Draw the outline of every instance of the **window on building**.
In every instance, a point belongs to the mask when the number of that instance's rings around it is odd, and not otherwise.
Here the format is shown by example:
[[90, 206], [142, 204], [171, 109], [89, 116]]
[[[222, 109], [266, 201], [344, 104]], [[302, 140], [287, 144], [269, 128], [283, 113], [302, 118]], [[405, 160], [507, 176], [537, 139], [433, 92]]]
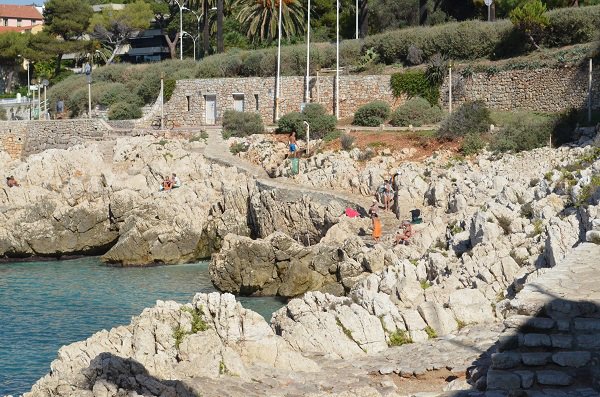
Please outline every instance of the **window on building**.
[[17, 27], [21, 27], [22, 25], [22, 19], [17, 19]]
[[234, 110], [240, 112], [244, 112], [244, 94], [233, 94], [234, 106]]
[[191, 99], [189, 95], [187, 96], [186, 97], [187, 111], [189, 112], [191, 108], [190, 103], [191, 103]]
[[259, 96], [258, 94], [254, 94], [255, 100], [255, 110], [258, 111], [259, 111]]

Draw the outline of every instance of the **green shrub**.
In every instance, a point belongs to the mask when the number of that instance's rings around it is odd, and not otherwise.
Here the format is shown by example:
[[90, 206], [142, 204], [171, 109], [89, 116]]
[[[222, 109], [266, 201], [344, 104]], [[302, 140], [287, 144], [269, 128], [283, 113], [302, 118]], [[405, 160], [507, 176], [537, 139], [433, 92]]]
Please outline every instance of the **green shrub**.
[[439, 122], [442, 118], [444, 112], [436, 105], [431, 105], [426, 99], [419, 97], [415, 97], [408, 100], [407, 102], [396, 109], [393, 114], [390, 123], [394, 126], [406, 126], [410, 125], [417, 126], [421, 126], [424, 124], [431, 124]]
[[134, 93], [127, 89], [125, 85], [121, 83], [105, 83], [101, 86], [97, 85], [96, 86], [99, 92], [99, 97], [97, 102], [101, 105], [109, 107], [113, 104], [118, 102], [133, 103], [138, 105], [141, 105], [139, 97]]
[[404, 94], [410, 98], [418, 96], [426, 99], [431, 105], [437, 105], [439, 98], [439, 88], [428, 79], [426, 73], [422, 71], [409, 71], [392, 74], [390, 82], [393, 94], [395, 97], [399, 97]]
[[548, 22], [542, 42], [546, 47], [559, 47], [581, 43], [589, 42], [598, 39], [598, 26], [600, 26], [600, 7], [597, 6], [593, 7], [578, 7], [561, 8], [547, 12]]
[[429, 339], [434, 339], [438, 337], [438, 336], [436, 332], [432, 327], [428, 325], [424, 330], [427, 334]]
[[278, 120], [278, 125], [277, 132], [287, 134], [295, 132], [297, 137], [301, 139], [300, 136], [304, 137], [305, 135], [304, 115], [299, 112], [292, 112], [284, 115]]
[[355, 139], [354, 137], [348, 134], [343, 134], [340, 139], [342, 148], [343, 149], [347, 151], [352, 149], [353, 144]]
[[513, 9], [510, 13], [510, 19], [517, 29], [523, 33], [528, 38], [534, 47], [539, 48], [538, 43], [545, 29], [549, 22], [546, 5], [540, 0], [528, 0], [527, 2]]
[[578, 195], [575, 203], [574, 203], [576, 207], [587, 207], [590, 202], [592, 198], [600, 188], [600, 175], [593, 175], [589, 183], [583, 186], [580, 191]]
[[305, 139], [306, 135], [306, 127], [303, 121], [307, 121], [310, 125], [311, 139], [320, 139], [335, 130], [337, 122], [336, 116], [326, 114], [325, 108], [319, 104], [307, 104], [301, 113], [295, 112], [289, 113], [281, 117], [278, 122], [277, 133], [287, 133], [296, 132], [297, 139]]
[[140, 118], [142, 116], [142, 112], [139, 106], [134, 103], [120, 102], [115, 102], [109, 109], [108, 116], [110, 120], [127, 120]]
[[549, 139], [551, 132], [551, 125], [546, 122], [535, 122], [522, 119], [517, 119], [507, 123], [494, 137], [490, 145], [491, 150], [499, 152], [508, 152], [506, 151], [517, 152], [530, 150], [548, 145]]
[[374, 101], [360, 107], [356, 112], [354, 116], [353, 125], [376, 127], [386, 122], [389, 117], [390, 113], [390, 109], [389, 105], [385, 102], [381, 101]]
[[464, 102], [457, 110], [447, 116], [442, 122], [437, 134], [441, 137], [447, 139], [452, 139], [470, 134], [480, 134], [487, 131], [491, 123], [490, 112], [483, 101]]
[[397, 330], [387, 336], [389, 340], [388, 345], [391, 346], [401, 346], [401, 345], [413, 343], [413, 342], [409, 334], [405, 331], [399, 330]]
[[481, 134], [473, 133], [468, 133], [465, 137], [461, 145], [460, 152], [465, 156], [473, 155], [477, 154], [482, 151], [486, 147], [486, 143]]
[[239, 137], [243, 137], [255, 134], [262, 134], [264, 131], [264, 127], [262, 119], [258, 113], [246, 112], [240, 112], [233, 110], [226, 110], [223, 116], [223, 132], [229, 136]]

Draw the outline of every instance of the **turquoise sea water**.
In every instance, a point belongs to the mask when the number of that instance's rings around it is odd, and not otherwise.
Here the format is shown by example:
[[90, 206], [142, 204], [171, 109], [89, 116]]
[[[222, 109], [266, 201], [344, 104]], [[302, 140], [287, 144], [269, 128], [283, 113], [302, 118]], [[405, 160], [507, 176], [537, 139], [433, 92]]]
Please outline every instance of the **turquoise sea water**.
[[[9, 394], [16, 396], [29, 390], [35, 381], [48, 372], [51, 361], [55, 359], [58, 349], [63, 345], [85, 339], [98, 331], [116, 326], [129, 324], [132, 316], [140, 314], [143, 308], [153, 306], [157, 300], [174, 300], [181, 303], [189, 302], [195, 293], [216, 291], [210, 281], [207, 262], [193, 264], [144, 268], [119, 268], [102, 266], [98, 258], [85, 258], [65, 261], [14, 263], [0, 263], [0, 397]], [[284, 304], [275, 298], [239, 298], [244, 307], [257, 311], [269, 320], [272, 312]]]

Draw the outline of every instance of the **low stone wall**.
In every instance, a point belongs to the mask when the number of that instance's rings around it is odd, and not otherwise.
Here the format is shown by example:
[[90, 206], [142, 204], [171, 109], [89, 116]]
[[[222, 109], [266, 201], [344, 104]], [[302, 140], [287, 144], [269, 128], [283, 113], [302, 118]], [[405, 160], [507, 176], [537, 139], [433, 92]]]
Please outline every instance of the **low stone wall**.
[[6, 121], [0, 122], [0, 149], [8, 152], [12, 158], [20, 158], [52, 148], [66, 148], [90, 140], [102, 140], [111, 132], [111, 128], [102, 119], [69, 119], [65, 120], [43, 120], [21, 121]]
[[[494, 73], [477, 73], [467, 77], [462, 77], [459, 72], [453, 78], [453, 104], [458, 105], [468, 100], [482, 100], [492, 109], [509, 111], [514, 110], [527, 110], [545, 112], [557, 112], [572, 108], [586, 107], [588, 99], [588, 64], [584, 66], [574, 66], [555, 69], [546, 68], [534, 70], [513, 70]], [[600, 68], [596, 67], [593, 76], [592, 99], [592, 106], [596, 109], [600, 108]], [[441, 89], [442, 104], [446, 109], [448, 105], [448, 79], [446, 79]]]

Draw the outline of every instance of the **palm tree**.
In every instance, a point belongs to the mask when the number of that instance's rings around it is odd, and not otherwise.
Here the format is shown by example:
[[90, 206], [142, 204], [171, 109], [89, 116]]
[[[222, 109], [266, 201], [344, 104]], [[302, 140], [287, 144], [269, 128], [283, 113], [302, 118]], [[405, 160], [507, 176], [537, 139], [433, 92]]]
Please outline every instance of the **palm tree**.
[[[247, 35], [254, 43], [270, 41], [278, 37], [278, 22], [279, 0], [238, 0], [239, 12], [237, 16], [238, 21], [244, 26], [247, 31]], [[303, 34], [305, 30], [304, 22], [305, 12], [305, 8], [299, 0], [283, 0], [282, 17], [282, 35], [288, 38], [293, 36]]]

